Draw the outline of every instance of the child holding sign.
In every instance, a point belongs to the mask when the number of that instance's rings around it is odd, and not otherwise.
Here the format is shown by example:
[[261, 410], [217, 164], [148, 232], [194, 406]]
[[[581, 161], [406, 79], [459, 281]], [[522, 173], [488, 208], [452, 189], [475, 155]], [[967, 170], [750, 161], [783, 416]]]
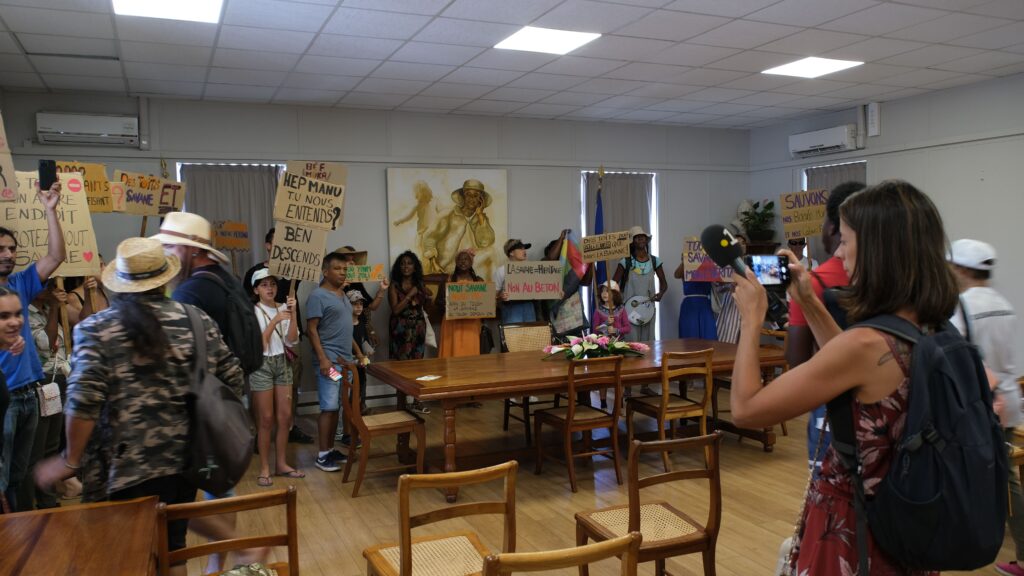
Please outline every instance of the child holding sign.
[[612, 280], [599, 285], [599, 303], [593, 314], [592, 327], [593, 331], [606, 336], [620, 336], [630, 333], [631, 327], [623, 304], [622, 295], [616, 282]]
[[[445, 317], [442, 323], [438, 357], [442, 358], [447, 357], [471, 356], [480, 354], [480, 342], [481, 322], [480, 318], [464, 319], [450, 319]], [[449, 278], [449, 282], [483, 282], [482, 278], [476, 274], [473, 268], [475, 253], [472, 249], [464, 249], [457, 254], [455, 261], [456, 265], [455, 270]], [[445, 291], [438, 291], [438, 304], [443, 310], [445, 306], [443, 300]]]

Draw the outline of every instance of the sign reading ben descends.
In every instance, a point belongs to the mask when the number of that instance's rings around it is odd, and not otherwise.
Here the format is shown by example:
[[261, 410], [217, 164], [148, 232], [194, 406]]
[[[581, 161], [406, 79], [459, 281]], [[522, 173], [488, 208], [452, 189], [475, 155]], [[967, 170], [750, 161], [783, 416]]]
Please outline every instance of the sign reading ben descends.
[[329, 231], [284, 221], [275, 221], [276, 232], [270, 255], [269, 268], [273, 275], [291, 280], [319, 282], [322, 274], [322, 260]]

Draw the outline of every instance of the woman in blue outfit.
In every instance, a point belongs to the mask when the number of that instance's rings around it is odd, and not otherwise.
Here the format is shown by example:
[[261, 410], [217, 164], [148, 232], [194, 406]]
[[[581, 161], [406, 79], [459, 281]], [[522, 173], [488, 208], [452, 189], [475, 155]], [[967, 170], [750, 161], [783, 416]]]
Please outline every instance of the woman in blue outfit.
[[[696, 282], [683, 280], [683, 298], [680, 308], [678, 323], [678, 330], [679, 338], [698, 338], [712, 340], [717, 339], [717, 331], [716, 322], [711, 305], [711, 296], [712, 282]], [[683, 259], [674, 272], [674, 277], [678, 279], [684, 279], [684, 262], [687, 254], [683, 253]]]

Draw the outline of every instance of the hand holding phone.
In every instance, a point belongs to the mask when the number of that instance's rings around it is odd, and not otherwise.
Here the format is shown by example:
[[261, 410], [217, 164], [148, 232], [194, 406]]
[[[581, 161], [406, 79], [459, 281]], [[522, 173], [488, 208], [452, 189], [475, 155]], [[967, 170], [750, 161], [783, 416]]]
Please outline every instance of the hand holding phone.
[[40, 190], [45, 191], [49, 190], [58, 179], [56, 162], [53, 160], [39, 160], [38, 167], [38, 177]]

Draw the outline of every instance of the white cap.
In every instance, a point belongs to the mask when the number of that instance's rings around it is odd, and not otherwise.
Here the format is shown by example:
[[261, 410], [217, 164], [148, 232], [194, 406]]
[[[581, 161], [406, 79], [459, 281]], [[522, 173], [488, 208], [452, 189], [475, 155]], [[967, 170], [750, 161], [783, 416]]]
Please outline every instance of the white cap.
[[254, 288], [258, 285], [260, 281], [268, 277], [272, 277], [273, 276], [270, 272], [269, 268], [265, 267], [254, 272], [251, 281], [252, 287]]
[[955, 264], [967, 268], [978, 270], [993, 270], [995, 266], [997, 258], [995, 248], [987, 243], [978, 240], [968, 239], [961, 239], [954, 242], [951, 247], [951, 251], [949, 260]]

